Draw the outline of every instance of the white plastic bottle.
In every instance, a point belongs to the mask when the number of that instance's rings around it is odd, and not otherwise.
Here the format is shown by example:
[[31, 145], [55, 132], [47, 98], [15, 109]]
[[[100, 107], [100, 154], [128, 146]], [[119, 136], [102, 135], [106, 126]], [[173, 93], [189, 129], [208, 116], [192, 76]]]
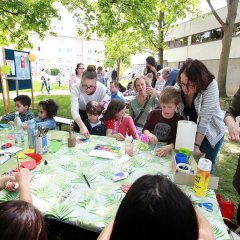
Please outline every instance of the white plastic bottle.
[[19, 116], [19, 112], [16, 111], [15, 113], [14, 126], [14, 133], [15, 145], [18, 146], [23, 145], [24, 143], [24, 133], [22, 127], [22, 122]]

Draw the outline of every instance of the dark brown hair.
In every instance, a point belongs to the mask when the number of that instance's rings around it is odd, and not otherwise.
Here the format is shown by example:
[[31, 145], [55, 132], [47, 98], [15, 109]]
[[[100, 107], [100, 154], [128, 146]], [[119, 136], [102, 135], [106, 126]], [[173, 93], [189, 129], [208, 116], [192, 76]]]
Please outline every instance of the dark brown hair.
[[103, 109], [99, 102], [93, 101], [91, 101], [87, 103], [86, 108], [86, 112], [90, 114], [97, 115], [101, 115]]
[[79, 66], [83, 65], [84, 67], [84, 64], [82, 63], [78, 63], [75, 70], [75, 74], [77, 75], [78, 73], [78, 71], [77, 71], [79, 67]]
[[82, 78], [82, 82], [83, 81], [87, 79], [92, 80], [97, 80], [97, 78], [96, 67], [93, 65], [88, 65], [87, 69], [83, 72]]
[[164, 88], [161, 93], [160, 97], [159, 101], [160, 99], [160, 104], [164, 104], [175, 103], [173, 104], [178, 105], [181, 101], [181, 97], [180, 93], [176, 88], [172, 86], [167, 86], [169, 87]]
[[16, 103], [17, 101], [21, 103], [24, 107], [27, 106], [29, 107], [27, 108], [29, 108], [31, 104], [31, 100], [29, 96], [27, 95], [18, 95], [18, 96], [14, 98], [14, 102]]
[[111, 81], [110, 84], [112, 84], [117, 88], [119, 88], [119, 83], [116, 81]]
[[201, 61], [197, 60], [191, 60], [190, 58], [188, 59], [187, 59], [183, 65], [180, 70], [177, 79], [177, 81], [180, 85], [181, 81], [181, 74], [184, 73], [188, 79], [188, 81], [189, 81], [193, 82], [196, 86], [197, 90], [197, 92], [201, 92], [207, 89], [208, 86], [212, 81], [215, 77], [207, 68]]
[[55, 116], [56, 116], [58, 110], [58, 106], [55, 102], [54, 100], [50, 99], [48, 100], [44, 100], [39, 102], [38, 106], [41, 106], [47, 113], [47, 118], [51, 118], [51, 119]]
[[104, 114], [104, 118], [105, 122], [107, 120], [115, 119], [117, 113], [118, 113], [123, 109], [125, 108], [125, 103], [122, 101], [118, 99], [115, 99], [111, 100]]
[[13, 200], [5, 202], [0, 204], [0, 231], [1, 235], [0, 239], [9, 240], [46, 240], [47, 238], [44, 219], [39, 211], [30, 203], [24, 201], [18, 200]]

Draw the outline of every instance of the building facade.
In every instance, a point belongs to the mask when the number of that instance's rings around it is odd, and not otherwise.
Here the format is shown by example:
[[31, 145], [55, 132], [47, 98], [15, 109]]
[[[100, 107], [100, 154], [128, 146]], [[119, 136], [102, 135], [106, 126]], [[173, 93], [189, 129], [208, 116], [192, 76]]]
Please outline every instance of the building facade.
[[[171, 28], [165, 40], [168, 47], [168, 49], [164, 51], [164, 60], [166, 61], [166, 65], [177, 68], [181, 66], [182, 62], [189, 57], [195, 59], [201, 60], [215, 76], [217, 78], [219, 62], [222, 46], [223, 31], [219, 23], [211, 13], [180, 24]], [[230, 54], [229, 58], [227, 78], [227, 92], [230, 96], [235, 93], [240, 84], [240, 5], [238, 5], [238, 12], [235, 23], [235, 27], [233, 35]], [[217, 10], [218, 15], [225, 21], [227, 14], [227, 6]]]

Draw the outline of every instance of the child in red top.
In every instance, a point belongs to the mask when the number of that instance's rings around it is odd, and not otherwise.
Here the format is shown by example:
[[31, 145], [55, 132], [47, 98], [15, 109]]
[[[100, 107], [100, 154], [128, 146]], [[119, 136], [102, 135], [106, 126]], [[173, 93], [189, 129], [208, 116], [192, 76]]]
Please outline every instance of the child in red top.
[[123, 141], [125, 138], [127, 133], [129, 134], [128, 135], [133, 137], [133, 139], [139, 139], [139, 137], [135, 126], [132, 117], [128, 116], [125, 116], [125, 103], [120, 100], [116, 99], [113, 99], [109, 104], [105, 113], [104, 114], [104, 122], [106, 126], [106, 136], [110, 136], [115, 138], [120, 141]]
[[172, 87], [166, 87], [161, 93], [159, 101], [162, 109], [156, 109], [149, 113], [145, 124], [143, 128], [143, 133], [149, 137], [149, 141], [154, 144], [158, 142], [165, 142], [167, 145], [157, 149], [154, 153], [158, 156], [165, 156], [174, 148], [176, 136], [177, 129], [177, 125], [179, 120], [183, 120], [182, 116], [175, 112], [177, 105], [181, 102], [180, 94], [176, 88]]

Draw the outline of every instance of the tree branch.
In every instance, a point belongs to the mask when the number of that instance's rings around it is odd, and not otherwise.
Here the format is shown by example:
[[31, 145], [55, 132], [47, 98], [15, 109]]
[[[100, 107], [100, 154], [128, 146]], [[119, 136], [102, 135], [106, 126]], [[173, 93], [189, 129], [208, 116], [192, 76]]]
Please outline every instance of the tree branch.
[[207, 2], [213, 14], [217, 20], [221, 25], [224, 29], [226, 26], [226, 25], [223, 21], [219, 16], [213, 7], [212, 2], [211, 4], [211, 0], [207, 0]]
[[21, 12], [17, 11], [18, 12], [13, 12], [9, 10], [3, 9], [5, 8], [0, 7], [1, 12], [4, 12], [2, 13], [6, 12], [12, 15], [18, 16]]

